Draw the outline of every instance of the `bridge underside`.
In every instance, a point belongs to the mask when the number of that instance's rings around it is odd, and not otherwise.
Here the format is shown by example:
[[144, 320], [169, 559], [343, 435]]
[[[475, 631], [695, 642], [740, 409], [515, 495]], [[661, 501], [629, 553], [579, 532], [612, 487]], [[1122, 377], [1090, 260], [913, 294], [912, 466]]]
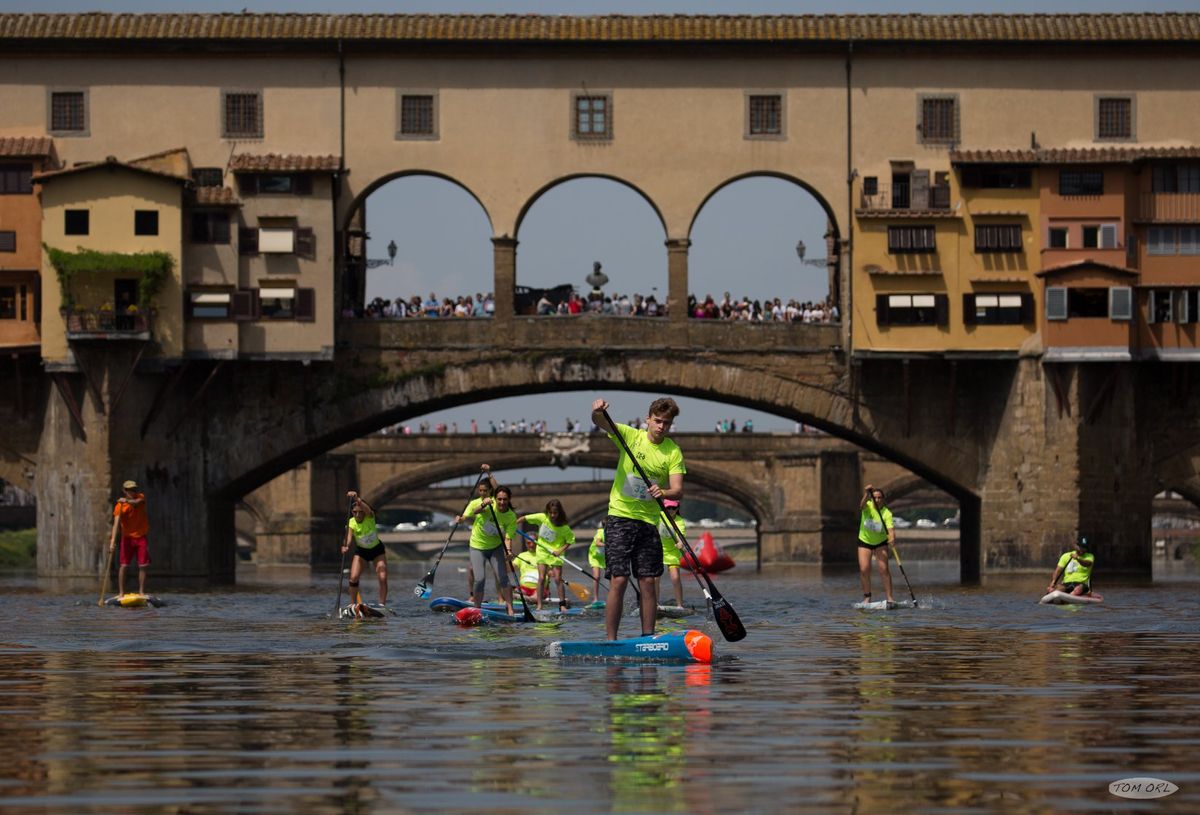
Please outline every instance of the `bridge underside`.
[[[582, 406], [599, 392], [621, 405], [623, 390], [694, 396], [757, 409], [815, 425], [896, 461], [958, 500], [962, 508], [962, 574], [968, 581], [994, 570], [1048, 568], [1079, 531], [1096, 540], [1104, 569], [1146, 572], [1150, 569], [1150, 501], [1163, 486], [1193, 491], [1200, 482], [1200, 403], [1191, 387], [1167, 365], [1044, 365], [1036, 359], [957, 362], [936, 359], [846, 361], [839, 349], [787, 333], [788, 345], [770, 337], [721, 343], [695, 334], [700, 328], [611, 322], [516, 321], [512, 324], [466, 321], [354, 324], [343, 327], [335, 363], [200, 363], [179, 372], [142, 367], [127, 380], [135, 352], [114, 347], [98, 357], [86, 376], [66, 373], [46, 399], [36, 463], [40, 575], [95, 575], [108, 529], [114, 485], [131, 476], [145, 485], [149, 499], [157, 572], [231, 579], [234, 572], [234, 507], [243, 496], [322, 453], [388, 425], [451, 406], [506, 396], [579, 389]], [[782, 537], [771, 551], [780, 560], [821, 560], [829, 549]], [[782, 468], [762, 484], [767, 491], [803, 481], [801, 470]], [[436, 467], [430, 467], [426, 484], [438, 481]]]

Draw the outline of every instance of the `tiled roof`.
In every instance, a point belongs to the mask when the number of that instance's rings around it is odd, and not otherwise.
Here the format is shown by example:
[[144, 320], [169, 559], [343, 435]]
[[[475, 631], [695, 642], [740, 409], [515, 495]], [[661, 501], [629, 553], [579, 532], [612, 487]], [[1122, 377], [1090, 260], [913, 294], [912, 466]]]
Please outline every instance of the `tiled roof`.
[[754, 16], [738, 15], [555, 16], [545, 15], [350, 14], [220, 13], [135, 14], [94, 12], [77, 14], [0, 13], [0, 39], [61, 40], [65, 39], [175, 41], [193, 40], [380, 41], [670, 42], [925, 41], [1016, 41], [1021, 42], [1108, 41], [1200, 42], [1200, 13], [1178, 13], [925, 15], [921, 14]]
[[981, 210], [969, 212], [974, 217], [1028, 217], [1029, 213], [1022, 210]]
[[999, 276], [991, 275], [989, 276], [969, 277], [970, 282], [974, 283], [993, 284], [1028, 283], [1029, 279], [1021, 276]]
[[241, 206], [241, 202], [230, 187], [214, 187], [206, 186], [195, 188], [195, 204], [203, 206]]
[[0, 137], [0, 157], [47, 157], [54, 154], [54, 148], [53, 139], [49, 137]]
[[338, 171], [339, 161], [337, 155], [320, 155], [316, 156], [268, 154], [264, 155], [240, 154], [233, 157], [228, 168], [235, 172], [331, 172]]
[[57, 170], [33, 174], [33, 180], [42, 182], [60, 177], [92, 171], [104, 168], [114, 169], [119, 168], [131, 171], [155, 176], [184, 184], [191, 184], [191, 179], [185, 177], [119, 161], [110, 156], [103, 161], [85, 163]]
[[950, 161], [955, 164], [1071, 164], [1098, 163], [1126, 163], [1151, 159], [1190, 159], [1200, 157], [1200, 147], [1194, 146], [1160, 147], [1142, 146], [1079, 148], [1046, 148], [1018, 150], [981, 150], [951, 151]]
[[1082, 259], [1044, 268], [1040, 271], [1035, 273], [1037, 277], [1046, 277], [1080, 269], [1095, 268], [1127, 276], [1138, 276], [1139, 273], [1135, 270], [1113, 264], [1106, 263], [1089, 258]]

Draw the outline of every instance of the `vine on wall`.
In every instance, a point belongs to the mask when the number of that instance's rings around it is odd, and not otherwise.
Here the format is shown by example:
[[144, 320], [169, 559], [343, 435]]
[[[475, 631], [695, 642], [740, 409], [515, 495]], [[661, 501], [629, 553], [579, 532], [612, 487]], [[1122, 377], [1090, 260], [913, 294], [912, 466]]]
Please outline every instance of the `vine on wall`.
[[145, 309], [153, 306], [153, 301], [176, 265], [172, 254], [161, 251], [131, 253], [105, 252], [81, 248], [73, 253], [43, 245], [60, 285], [63, 309], [71, 310], [74, 306], [74, 298], [71, 289], [71, 283], [78, 274], [113, 273], [125, 273], [139, 276], [139, 308]]

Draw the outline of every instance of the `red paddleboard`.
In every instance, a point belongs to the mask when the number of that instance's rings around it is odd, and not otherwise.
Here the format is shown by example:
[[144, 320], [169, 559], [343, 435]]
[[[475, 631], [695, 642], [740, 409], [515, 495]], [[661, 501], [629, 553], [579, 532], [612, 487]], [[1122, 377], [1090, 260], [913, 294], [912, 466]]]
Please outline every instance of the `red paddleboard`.
[[[708, 573], [715, 573], [727, 570], [735, 566], [733, 559], [719, 549], [710, 532], [706, 531], [700, 535], [697, 551], [697, 557], [703, 570]], [[681, 559], [681, 565], [689, 570], [696, 571], [695, 564], [689, 552], [685, 551]]]

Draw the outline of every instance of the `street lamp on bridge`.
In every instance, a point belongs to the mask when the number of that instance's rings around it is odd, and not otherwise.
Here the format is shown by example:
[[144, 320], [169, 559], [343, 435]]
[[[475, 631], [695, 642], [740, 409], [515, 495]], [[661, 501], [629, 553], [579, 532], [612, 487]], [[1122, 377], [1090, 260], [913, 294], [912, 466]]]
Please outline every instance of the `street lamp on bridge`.
[[816, 267], [824, 267], [828, 265], [828, 258], [811, 259], [805, 260], [806, 246], [803, 240], [799, 240], [796, 245], [795, 249], [798, 257], [802, 265], [808, 265]]
[[395, 241], [391, 240], [387, 246], [388, 259], [370, 259], [366, 260], [366, 268], [375, 268], [387, 265], [392, 266], [398, 251], [398, 247]]

